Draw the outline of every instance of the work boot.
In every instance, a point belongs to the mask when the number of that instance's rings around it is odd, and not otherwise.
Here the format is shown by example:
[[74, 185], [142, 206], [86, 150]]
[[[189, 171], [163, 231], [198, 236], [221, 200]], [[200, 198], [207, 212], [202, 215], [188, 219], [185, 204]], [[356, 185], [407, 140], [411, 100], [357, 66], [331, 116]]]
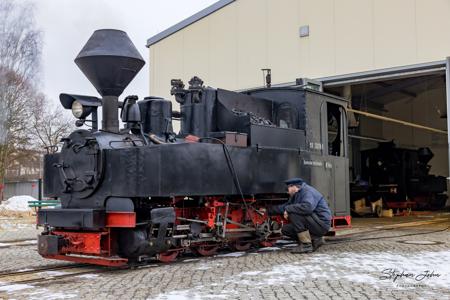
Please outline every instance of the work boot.
[[309, 253], [313, 252], [313, 248], [311, 240], [311, 237], [308, 230], [296, 234], [299, 240], [299, 246], [295, 248], [291, 251], [291, 253], [298, 254]]
[[312, 242], [313, 250], [315, 251], [321, 246], [325, 244], [324, 238], [322, 237], [312, 236]]

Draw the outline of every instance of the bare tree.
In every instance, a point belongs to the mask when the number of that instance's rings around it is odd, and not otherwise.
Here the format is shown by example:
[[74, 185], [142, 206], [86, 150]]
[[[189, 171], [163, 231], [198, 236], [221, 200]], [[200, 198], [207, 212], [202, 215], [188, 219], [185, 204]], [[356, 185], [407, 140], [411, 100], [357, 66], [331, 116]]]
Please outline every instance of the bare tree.
[[27, 129], [28, 125], [27, 121], [30, 116], [29, 110], [27, 106], [26, 99], [32, 96], [33, 89], [28, 85], [22, 82], [22, 78], [13, 72], [5, 69], [0, 66], [0, 102], [2, 103], [3, 113], [2, 119], [4, 132], [0, 152], [0, 176], [3, 175], [7, 167], [12, 161], [10, 154], [17, 149], [25, 147], [28, 142]]
[[61, 138], [67, 136], [74, 128], [72, 119], [67, 112], [60, 107], [61, 106], [52, 107], [46, 97], [42, 94], [34, 99], [34, 103], [31, 104], [32, 109], [31, 113], [29, 135], [33, 142], [33, 145], [39, 149], [46, 149], [48, 152], [53, 153], [57, 150], [56, 146], [60, 143]]
[[36, 94], [35, 89], [40, 67], [40, 60], [42, 44], [41, 32], [36, 29], [34, 18], [34, 6], [27, 1], [0, 0], [0, 132], [0, 152], [0, 184], [3, 182], [6, 168], [11, 162], [13, 152], [28, 146], [30, 140], [28, 134], [29, 119], [31, 114], [28, 103]]
[[42, 45], [42, 33], [36, 27], [34, 17], [34, 5], [27, 1], [1, 0], [0, 5], [0, 65], [5, 68], [15, 73], [18, 77], [22, 78], [22, 82], [30, 81], [35, 79], [40, 69], [40, 61]]

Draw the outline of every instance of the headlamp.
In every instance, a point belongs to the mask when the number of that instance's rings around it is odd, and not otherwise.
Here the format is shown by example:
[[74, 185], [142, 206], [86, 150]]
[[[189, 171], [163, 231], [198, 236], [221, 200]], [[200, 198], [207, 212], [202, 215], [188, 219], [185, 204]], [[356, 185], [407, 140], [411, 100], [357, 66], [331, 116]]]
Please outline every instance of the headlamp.
[[85, 114], [85, 110], [83, 106], [79, 101], [75, 100], [74, 102], [73, 100], [71, 111], [72, 109], [72, 114], [77, 118], [79, 119], [83, 117]]

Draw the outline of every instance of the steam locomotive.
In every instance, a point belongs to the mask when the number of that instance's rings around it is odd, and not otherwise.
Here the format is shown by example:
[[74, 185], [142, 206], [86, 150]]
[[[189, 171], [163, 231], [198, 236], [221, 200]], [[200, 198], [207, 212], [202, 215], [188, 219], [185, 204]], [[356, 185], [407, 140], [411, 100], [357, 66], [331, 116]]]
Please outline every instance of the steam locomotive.
[[[143, 261], [156, 258], [165, 262], [174, 260], [180, 253], [188, 251], [202, 255], [212, 255], [223, 246], [242, 251], [256, 245], [271, 245], [280, 235], [280, 229], [284, 221], [281, 217], [268, 217], [264, 208], [288, 200], [283, 180], [293, 177], [302, 177], [324, 194], [334, 214], [333, 226], [350, 226], [349, 203], [346, 102], [340, 98], [301, 86], [286, 88], [260, 88], [239, 93], [205, 86], [200, 78], [192, 77], [187, 88], [181, 80], [172, 80], [172, 94], [180, 105], [180, 111], [173, 111], [171, 101], [157, 97], [148, 97], [141, 100], [136, 96], [128, 96], [119, 102], [119, 96], [143, 66], [144, 61], [125, 32], [110, 29], [95, 31], [74, 61], [103, 98], [61, 93], [60, 100], [64, 108], [72, 110], [78, 126], [90, 124], [91, 129], [78, 129], [62, 140], [63, 144], [60, 152], [46, 155], [44, 159], [44, 196], [61, 200], [61, 208], [38, 210], [37, 225], [45, 227], [38, 239], [38, 251], [42, 257], [111, 266], [119, 266], [134, 261]], [[172, 128], [172, 120], [180, 120], [181, 128], [177, 135]], [[102, 107], [102, 129], [98, 129], [97, 109]], [[125, 127], [119, 128], [118, 112]]]
[[421, 209], [443, 209], [447, 200], [447, 185], [445, 177], [430, 174], [431, 167], [428, 163], [432, 159], [434, 155], [430, 148], [425, 147], [414, 149], [397, 148], [393, 141], [380, 143], [377, 148], [361, 151], [362, 168], [361, 179], [373, 185], [362, 195], [368, 198], [377, 199], [381, 196], [389, 206], [395, 207], [396, 203], [403, 202], [407, 199], [415, 204], [414, 208]]

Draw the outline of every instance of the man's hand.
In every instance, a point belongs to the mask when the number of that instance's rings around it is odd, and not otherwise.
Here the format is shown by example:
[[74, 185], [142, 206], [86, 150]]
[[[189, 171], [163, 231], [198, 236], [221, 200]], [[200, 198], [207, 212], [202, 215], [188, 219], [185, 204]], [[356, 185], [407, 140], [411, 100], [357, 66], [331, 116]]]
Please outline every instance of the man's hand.
[[286, 220], [288, 220], [288, 215], [287, 210], [286, 212], [285, 210], [283, 215]]

